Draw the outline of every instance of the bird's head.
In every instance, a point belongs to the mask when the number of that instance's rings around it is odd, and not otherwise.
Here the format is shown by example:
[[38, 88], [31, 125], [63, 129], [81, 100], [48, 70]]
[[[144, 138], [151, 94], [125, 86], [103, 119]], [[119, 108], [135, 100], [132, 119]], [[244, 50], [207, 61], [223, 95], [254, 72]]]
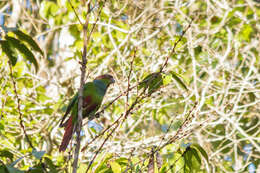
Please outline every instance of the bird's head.
[[112, 75], [108, 74], [103, 74], [105, 75], [101, 75], [95, 78], [95, 80], [99, 80], [106, 84], [108, 86], [113, 83], [115, 83], [115, 81]]

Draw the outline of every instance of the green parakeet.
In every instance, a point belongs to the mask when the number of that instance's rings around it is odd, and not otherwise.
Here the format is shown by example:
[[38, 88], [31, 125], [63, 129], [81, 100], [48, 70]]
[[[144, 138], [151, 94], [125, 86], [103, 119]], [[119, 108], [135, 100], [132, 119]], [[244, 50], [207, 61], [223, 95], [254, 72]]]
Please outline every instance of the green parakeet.
[[[103, 98], [106, 92], [109, 85], [115, 82], [112, 76], [108, 74], [104, 74], [106, 75], [97, 76], [99, 77], [95, 78], [93, 82], [89, 82], [84, 85], [83, 94], [83, 111], [82, 113], [83, 119], [87, 117], [91, 119], [92, 119], [96, 112], [98, 110], [102, 103]], [[75, 131], [77, 122], [78, 114], [78, 94], [79, 96], [78, 92], [72, 99], [69, 104], [67, 108], [66, 112], [60, 124], [60, 127], [65, 127], [65, 132], [63, 137], [62, 142], [59, 148], [59, 151], [65, 151]], [[65, 123], [63, 123], [66, 117], [70, 112], [71, 115]]]
[[162, 74], [158, 72], [154, 73], [152, 73], [145, 77], [143, 81], [140, 83], [139, 88], [144, 88], [145, 90], [148, 89], [148, 93], [151, 94], [158, 89], [163, 85], [163, 81]]

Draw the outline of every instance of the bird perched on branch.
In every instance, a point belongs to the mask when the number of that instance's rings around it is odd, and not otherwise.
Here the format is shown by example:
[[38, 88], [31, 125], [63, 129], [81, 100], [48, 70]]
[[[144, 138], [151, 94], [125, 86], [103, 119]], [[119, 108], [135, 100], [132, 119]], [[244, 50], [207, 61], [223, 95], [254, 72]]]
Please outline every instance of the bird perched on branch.
[[[98, 110], [102, 103], [102, 101], [109, 85], [115, 82], [115, 81], [111, 75], [107, 74], [99, 76], [95, 78], [93, 82], [89, 82], [84, 85], [83, 94], [83, 108], [82, 113], [83, 119], [87, 117], [90, 119], [93, 119], [96, 112]], [[59, 151], [65, 151], [76, 129], [77, 120], [78, 116], [78, 100], [79, 94], [77, 93], [72, 99], [69, 104], [60, 124], [60, 127], [65, 127], [65, 132], [63, 136], [62, 142], [59, 148]], [[63, 123], [66, 117], [70, 112], [72, 114], [71, 115], [65, 123]]]

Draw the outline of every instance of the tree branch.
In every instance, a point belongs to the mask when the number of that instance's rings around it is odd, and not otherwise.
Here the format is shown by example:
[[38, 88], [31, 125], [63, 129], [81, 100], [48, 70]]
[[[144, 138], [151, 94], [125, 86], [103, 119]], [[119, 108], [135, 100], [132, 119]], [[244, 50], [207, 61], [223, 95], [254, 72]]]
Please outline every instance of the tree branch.
[[[76, 142], [77, 140], [75, 151], [73, 165], [73, 173], [76, 173], [77, 171], [78, 160], [79, 156], [80, 146], [80, 134], [82, 127], [82, 114], [83, 96], [83, 92], [85, 77], [86, 71], [87, 57], [87, 46], [91, 36], [92, 32], [93, 32], [97, 22], [98, 22], [101, 12], [106, 1], [104, 1], [103, 5], [100, 7], [98, 15], [96, 21], [88, 34], [89, 19], [89, 15], [91, 11], [90, 5], [91, 5], [89, 1], [87, 14], [85, 22], [83, 26], [83, 39], [84, 37], [83, 43], [84, 41], [83, 49], [81, 67], [81, 76], [79, 93], [78, 110], [78, 119], [76, 129], [77, 137]], [[76, 13], [76, 11], [73, 12]]]
[[[82, 127], [82, 115], [83, 97], [83, 90], [85, 79], [86, 68], [87, 60], [86, 56], [87, 54], [87, 38], [88, 20], [88, 16], [86, 16], [86, 20], [83, 27], [83, 33], [84, 43], [82, 56], [81, 69], [81, 76], [79, 93], [78, 108], [78, 119], [76, 127], [77, 138], [76, 139], [76, 145], [74, 157], [73, 166], [73, 173], [76, 173], [77, 171], [78, 162], [80, 147], [80, 134]], [[88, 9], [89, 11], [89, 8]]]
[[29, 145], [32, 149], [35, 149], [30, 140], [25, 129], [25, 127], [23, 123], [23, 119], [22, 121], [23, 116], [21, 112], [20, 105], [20, 99], [18, 95], [16, 87], [16, 83], [14, 79], [13, 74], [12, 67], [10, 61], [9, 62], [10, 74], [14, 89], [15, 96], [17, 101], [17, 107], [19, 115], [20, 124], [20, 128], [21, 127], [24, 134]]

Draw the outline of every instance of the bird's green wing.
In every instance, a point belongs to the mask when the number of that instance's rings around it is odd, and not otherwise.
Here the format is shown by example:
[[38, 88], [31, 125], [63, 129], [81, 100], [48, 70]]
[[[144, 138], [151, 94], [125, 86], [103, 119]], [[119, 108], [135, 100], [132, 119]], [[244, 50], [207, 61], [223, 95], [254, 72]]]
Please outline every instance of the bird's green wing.
[[143, 89], [142, 88], [146, 90], [147, 89], [148, 89], [148, 93], [150, 94], [157, 90], [158, 89], [163, 85], [163, 79], [161, 73], [157, 72], [156, 73], [152, 73], [145, 77], [143, 81], [139, 84], [139, 89]]
[[103, 85], [101, 81], [100, 82], [98, 86], [97, 83], [93, 82], [90, 82], [85, 85], [84, 89], [83, 98], [84, 96], [83, 105], [83, 118], [89, 117], [87, 118], [92, 119], [93, 119], [96, 112], [99, 108], [102, 102], [104, 96], [105, 94], [106, 86], [104, 83]]
[[71, 100], [68, 106], [67, 107], [66, 111], [61, 121], [60, 126], [61, 128], [63, 126], [63, 122], [67, 116], [70, 112], [73, 106], [74, 106], [78, 99], [78, 92]]

